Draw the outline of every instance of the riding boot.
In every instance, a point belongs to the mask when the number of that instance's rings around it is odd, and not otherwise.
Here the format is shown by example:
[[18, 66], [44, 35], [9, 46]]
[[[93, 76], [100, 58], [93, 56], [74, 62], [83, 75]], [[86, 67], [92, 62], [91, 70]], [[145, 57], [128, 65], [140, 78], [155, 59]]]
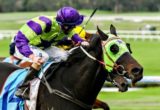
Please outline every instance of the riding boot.
[[28, 73], [23, 82], [18, 88], [16, 92], [15, 93], [16, 96], [21, 98], [29, 100], [30, 98], [29, 99], [30, 89], [30, 81], [34, 79], [37, 75], [36, 75], [38, 72], [40, 68], [40, 65], [32, 64], [32, 65], [29, 71], [28, 72]]

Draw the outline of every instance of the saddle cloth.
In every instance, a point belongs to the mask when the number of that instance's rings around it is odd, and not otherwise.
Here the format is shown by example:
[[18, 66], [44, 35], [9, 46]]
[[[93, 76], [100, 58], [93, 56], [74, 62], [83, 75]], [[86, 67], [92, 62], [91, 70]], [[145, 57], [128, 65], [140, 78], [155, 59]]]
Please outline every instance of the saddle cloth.
[[27, 104], [27, 106], [28, 110], [35, 110], [36, 108], [36, 102], [37, 98], [38, 90], [40, 84], [40, 80], [38, 79], [41, 79], [43, 75], [44, 72], [49, 68], [51, 64], [53, 64], [54, 61], [49, 61], [51, 62], [46, 62], [43, 66], [41, 70], [38, 74], [39, 74], [39, 78], [37, 78], [31, 81], [30, 94], [30, 100], [26, 101], [22, 99], [15, 96], [14, 94], [18, 87], [23, 81], [27, 74], [28, 70], [28, 69], [24, 68], [26, 69], [20, 69], [15, 71], [9, 75], [4, 84], [2, 90], [0, 94], [0, 110], [25, 110], [24, 107], [25, 104]]

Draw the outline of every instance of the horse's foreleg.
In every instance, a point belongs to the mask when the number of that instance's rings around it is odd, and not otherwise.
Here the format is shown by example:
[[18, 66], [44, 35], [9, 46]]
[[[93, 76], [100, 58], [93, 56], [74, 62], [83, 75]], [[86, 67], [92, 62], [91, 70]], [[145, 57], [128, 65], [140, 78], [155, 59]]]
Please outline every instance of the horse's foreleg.
[[104, 102], [97, 99], [96, 100], [93, 106], [94, 109], [98, 108], [102, 108], [104, 110], [110, 110], [110, 109], [107, 103]]

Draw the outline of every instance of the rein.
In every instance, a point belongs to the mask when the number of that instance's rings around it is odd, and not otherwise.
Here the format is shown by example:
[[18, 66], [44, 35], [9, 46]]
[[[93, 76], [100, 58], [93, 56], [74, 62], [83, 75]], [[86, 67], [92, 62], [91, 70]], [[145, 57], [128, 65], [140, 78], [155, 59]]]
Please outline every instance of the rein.
[[[79, 46], [82, 51], [91, 59], [98, 62], [103, 65], [106, 66], [113, 67], [113, 66], [106, 64], [104, 64], [106, 63], [97, 59], [91, 55], [81, 46]], [[113, 85], [119, 85], [115, 80], [111, 78], [111, 74], [108, 74], [108, 77], [110, 81]], [[112, 60], [114, 62], [109, 56], [107, 53], [108, 57], [108, 59], [109, 57], [111, 61]], [[120, 75], [122, 75], [121, 73]]]

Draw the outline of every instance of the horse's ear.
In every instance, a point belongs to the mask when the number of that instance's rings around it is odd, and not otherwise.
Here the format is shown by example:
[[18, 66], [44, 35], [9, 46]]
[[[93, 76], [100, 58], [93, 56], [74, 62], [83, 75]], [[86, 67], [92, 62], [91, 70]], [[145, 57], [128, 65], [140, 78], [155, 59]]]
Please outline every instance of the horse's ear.
[[116, 28], [111, 24], [110, 27], [110, 33], [116, 36], [117, 36]]
[[101, 40], [104, 41], [108, 39], [108, 35], [104, 33], [104, 32], [100, 30], [98, 26], [97, 27], [97, 31], [99, 35]]

